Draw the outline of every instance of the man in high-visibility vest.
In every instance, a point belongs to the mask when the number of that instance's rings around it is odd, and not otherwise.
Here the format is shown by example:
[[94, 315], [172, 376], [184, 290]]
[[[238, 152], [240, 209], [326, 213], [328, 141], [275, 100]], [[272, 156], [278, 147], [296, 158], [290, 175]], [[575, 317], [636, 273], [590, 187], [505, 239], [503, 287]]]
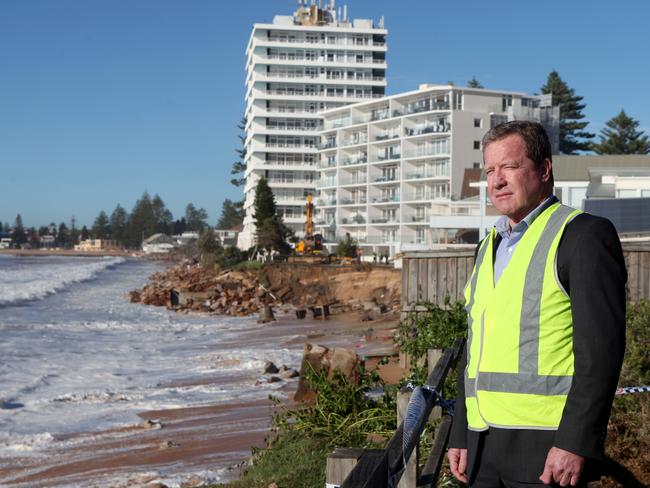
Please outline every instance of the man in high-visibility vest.
[[553, 196], [552, 150], [546, 133], [539, 123], [516, 121], [493, 127], [483, 138], [484, 167], [490, 201], [503, 216], [478, 247], [474, 269], [464, 293], [468, 315], [468, 345], [460, 367], [458, 397], [448, 456], [455, 477], [475, 488], [554, 486], [586, 486], [587, 481], [597, 475], [597, 465], [603, 458], [603, 442], [625, 348], [625, 285], [627, 277], [620, 241], [611, 222], [563, 205]]

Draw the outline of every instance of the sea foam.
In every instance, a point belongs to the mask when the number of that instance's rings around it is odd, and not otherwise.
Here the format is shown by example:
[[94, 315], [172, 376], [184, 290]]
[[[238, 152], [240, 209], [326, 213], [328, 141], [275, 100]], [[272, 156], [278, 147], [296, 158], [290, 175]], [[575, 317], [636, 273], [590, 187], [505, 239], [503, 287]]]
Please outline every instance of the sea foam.
[[125, 258], [117, 257], [108, 257], [99, 259], [91, 258], [84, 260], [79, 260], [73, 265], [65, 261], [57, 262], [52, 260], [47, 267], [30, 267], [26, 266], [19, 269], [10, 269], [0, 268], [0, 306], [4, 306], [19, 302], [24, 302], [42, 299], [49, 295], [54, 294], [64, 289], [71, 284], [86, 281], [95, 277], [99, 272], [124, 262]]

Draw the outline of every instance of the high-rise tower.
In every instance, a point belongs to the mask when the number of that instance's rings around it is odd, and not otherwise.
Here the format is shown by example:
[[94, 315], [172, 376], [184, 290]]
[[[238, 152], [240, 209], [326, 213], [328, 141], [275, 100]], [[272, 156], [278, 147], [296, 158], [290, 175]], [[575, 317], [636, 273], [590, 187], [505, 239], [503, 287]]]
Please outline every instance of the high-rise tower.
[[348, 20], [347, 6], [336, 9], [334, 0], [324, 7], [321, 2], [299, 0], [297, 9], [292, 16], [275, 16], [272, 24], [254, 24], [247, 49], [246, 137], [245, 210], [244, 229], [239, 238], [238, 247], [246, 249], [255, 243], [255, 228], [253, 218], [255, 188], [260, 177], [266, 177], [275, 195], [278, 210], [286, 224], [299, 235], [304, 231], [304, 212], [306, 195], [315, 193], [317, 173], [319, 134], [324, 122], [319, 112], [347, 104], [384, 96], [386, 84], [386, 30], [381, 19], [377, 27], [368, 19]]

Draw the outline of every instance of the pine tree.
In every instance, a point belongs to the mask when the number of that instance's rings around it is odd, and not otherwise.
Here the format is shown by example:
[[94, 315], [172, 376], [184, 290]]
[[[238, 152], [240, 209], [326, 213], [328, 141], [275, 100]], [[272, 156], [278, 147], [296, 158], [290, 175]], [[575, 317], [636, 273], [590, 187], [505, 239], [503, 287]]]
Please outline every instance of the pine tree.
[[90, 237], [90, 233], [86, 225], [84, 225], [81, 230], [80, 233], [80, 239], [82, 240], [86, 240]]
[[27, 242], [27, 236], [26, 236], [22, 218], [20, 214], [17, 214], [14, 225], [12, 235], [12, 239], [15, 245], [21, 245]]
[[484, 86], [480, 83], [479, 79], [478, 81], [474, 75], [471, 80], [468, 81], [467, 86], [467, 87], [472, 88], [484, 88]]
[[243, 208], [236, 203], [234, 203], [229, 199], [225, 199], [223, 203], [221, 216], [216, 227], [219, 229], [229, 229], [242, 223], [245, 215]]
[[255, 225], [258, 229], [267, 218], [275, 217], [277, 210], [275, 198], [266, 178], [261, 177], [256, 186], [254, 201], [254, 212], [253, 217], [255, 221]]
[[246, 156], [245, 137], [246, 118], [243, 117], [237, 127], [241, 132], [238, 136], [241, 146], [236, 152], [238, 156], [238, 160], [233, 163], [231, 170], [231, 175], [235, 176], [235, 178], [231, 179], [231, 184], [237, 187], [243, 186], [245, 183], [245, 179], [244, 175], [247, 167], [245, 160]]
[[91, 229], [90, 233], [94, 239], [108, 239], [110, 234], [110, 230], [109, 221], [107, 214], [102, 210], [98, 215], [95, 220]]
[[266, 178], [262, 177], [258, 182], [256, 187], [254, 203], [254, 213], [253, 217], [255, 221], [257, 245], [263, 248], [271, 249], [275, 249], [283, 253], [288, 252], [289, 247], [286, 241], [292, 234], [291, 230], [283, 223], [281, 218], [277, 213], [277, 209], [274, 196]]
[[185, 217], [187, 228], [188, 230], [201, 232], [207, 225], [207, 220], [208, 216], [207, 211], [203, 208], [196, 209], [193, 203], [189, 203], [186, 207], [185, 212]]
[[156, 221], [150, 195], [145, 191], [139, 200], [135, 204], [129, 216], [128, 223], [126, 227], [126, 234], [125, 239], [128, 246], [133, 247], [139, 247], [144, 239], [156, 233]]
[[644, 132], [638, 130], [639, 122], [627, 115], [623, 109], [618, 115], [606, 122], [606, 127], [600, 131], [600, 142], [593, 145], [593, 149], [598, 154], [650, 154], [650, 140]]
[[155, 194], [152, 200], [152, 207], [156, 224], [156, 232], [159, 233], [169, 234], [172, 230], [173, 216], [171, 212], [166, 208], [165, 204], [159, 195]]
[[575, 95], [575, 90], [571, 88], [562, 80], [557, 71], [553, 70], [548, 76], [546, 84], [541, 87], [542, 94], [552, 94], [553, 98], [553, 106], [559, 106], [560, 110], [559, 151], [564, 154], [576, 154], [577, 151], [588, 151], [592, 148], [590, 140], [595, 135], [584, 130], [590, 122], [581, 120], [585, 117], [582, 111], [587, 105], [579, 102], [583, 101], [583, 97]]
[[126, 228], [128, 221], [128, 216], [126, 210], [118, 203], [111, 215], [109, 220], [110, 238], [125, 246]]

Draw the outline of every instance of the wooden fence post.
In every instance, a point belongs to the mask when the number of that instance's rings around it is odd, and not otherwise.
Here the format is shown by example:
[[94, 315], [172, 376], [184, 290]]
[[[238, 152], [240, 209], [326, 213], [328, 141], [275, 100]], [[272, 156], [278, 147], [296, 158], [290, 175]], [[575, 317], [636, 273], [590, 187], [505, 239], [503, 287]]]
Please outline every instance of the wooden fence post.
[[[396, 488], [416, 488], [418, 473], [417, 475], [418, 463], [418, 447], [416, 446], [406, 464], [404, 472]], [[404, 388], [397, 393], [397, 425], [400, 425], [403, 421], [406, 415], [410, 398], [412, 393], [409, 389]]]

